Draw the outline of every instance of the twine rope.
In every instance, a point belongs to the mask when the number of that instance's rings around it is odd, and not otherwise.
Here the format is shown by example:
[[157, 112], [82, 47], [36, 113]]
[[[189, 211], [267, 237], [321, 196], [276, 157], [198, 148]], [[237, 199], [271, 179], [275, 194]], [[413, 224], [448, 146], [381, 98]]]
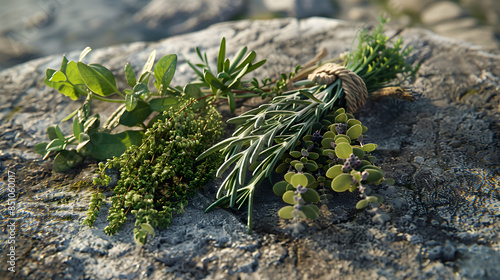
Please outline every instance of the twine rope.
[[308, 75], [309, 80], [315, 83], [329, 85], [336, 81], [338, 77], [342, 82], [342, 88], [344, 89], [346, 104], [346, 110], [351, 113], [353, 113], [365, 104], [368, 97], [368, 93], [365, 82], [355, 73], [347, 69], [343, 66], [333, 63], [328, 63], [319, 67], [315, 71]]

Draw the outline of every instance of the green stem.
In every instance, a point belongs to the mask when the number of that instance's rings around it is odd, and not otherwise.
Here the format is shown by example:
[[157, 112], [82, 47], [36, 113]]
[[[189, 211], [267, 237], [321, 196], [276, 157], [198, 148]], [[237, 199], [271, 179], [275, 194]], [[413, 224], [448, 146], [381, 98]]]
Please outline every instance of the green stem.
[[253, 187], [250, 191], [249, 191], [248, 204], [248, 220], [247, 224], [248, 228], [248, 234], [252, 235], [253, 221], [252, 215], [253, 209], [254, 189]]
[[124, 95], [119, 91], [117, 91], [118, 96], [119, 95], [124, 99], [125, 99], [125, 95]]
[[[101, 97], [97, 95], [92, 95], [92, 98], [94, 98], [98, 100], [107, 102], [116, 103], [125, 103], [125, 100], [115, 99], [110, 99]], [[88, 96], [88, 93], [82, 93], [86, 96]]]

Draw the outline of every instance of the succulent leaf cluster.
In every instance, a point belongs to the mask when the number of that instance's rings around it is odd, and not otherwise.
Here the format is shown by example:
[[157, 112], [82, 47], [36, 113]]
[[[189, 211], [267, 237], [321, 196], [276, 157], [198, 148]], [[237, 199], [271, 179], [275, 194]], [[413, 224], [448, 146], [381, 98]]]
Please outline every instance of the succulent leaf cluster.
[[318, 218], [319, 210], [315, 203], [328, 197], [326, 193], [320, 195], [315, 189], [329, 187], [336, 192], [352, 191], [359, 190], [362, 199], [357, 203], [356, 208], [361, 209], [372, 203], [382, 203], [382, 198], [377, 195], [367, 195], [365, 184], [373, 183], [378, 184], [385, 180], [383, 171], [374, 164], [375, 157], [370, 154], [378, 147], [374, 143], [363, 143], [363, 135], [368, 129], [351, 114], [345, 112], [345, 108], [339, 108], [334, 113], [328, 114], [321, 122], [323, 127], [310, 135], [305, 135], [295, 149], [282, 157], [282, 163], [276, 167], [276, 173], [285, 173], [284, 180], [277, 183], [272, 187], [275, 194], [282, 197], [283, 201], [294, 206], [286, 206], [279, 210], [278, 215], [284, 219], [301, 218], [308, 218], [313, 220]]

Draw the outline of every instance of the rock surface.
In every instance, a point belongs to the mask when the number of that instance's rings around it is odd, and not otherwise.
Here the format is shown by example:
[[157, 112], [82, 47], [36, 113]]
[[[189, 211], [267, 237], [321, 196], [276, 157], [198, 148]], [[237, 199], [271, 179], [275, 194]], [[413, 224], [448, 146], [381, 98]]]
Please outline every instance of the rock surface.
[[244, 9], [244, 0], [209, 1], [201, 0], [188, 0], [184, 1], [168, 0], [153, 0], [147, 5], [135, 14], [134, 19], [140, 23], [144, 23], [150, 28], [161, 34], [165, 37], [172, 35], [184, 33], [196, 30], [202, 29], [213, 23], [229, 20], [242, 13]]
[[[268, 12], [275, 13], [289, 17], [303, 18], [308, 17], [315, 16], [319, 16], [332, 17], [335, 13], [334, 5], [331, 1], [313, 0], [262, 0], [262, 6], [263, 10], [261, 12], [267, 11]], [[258, 6], [258, 1], [252, 1], [254, 4], [250, 7], [254, 6]]]
[[[293, 234], [290, 223], [279, 220], [276, 211], [284, 205], [272, 192], [269, 183], [262, 183], [255, 200], [254, 235], [246, 235], [245, 213], [221, 209], [204, 214], [204, 210], [213, 199], [218, 180], [211, 183], [189, 203], [184, 213], [176, 217], [168, 230], [156, 231], [156, 237], [143, 247], [136, 246], [132, 238], [133, 222], [129, 221], [116, 236], [106, 236], [102, 231], [107, 224], [104, 210], [93, 229], [80, 225], [87, 208], [90, 183], [95, 163], [89, 162], [62, 174], [51, 174], [50, 162], [42, 162], [32, 151], [33, 144], [45, 140], [44, 130], [48, 125], [58, 122], [77, 106], [43, 84], [45, 69], [58, 67], [61, 56], [44, 57], [0, 72], [0, 170], [3, 174], [0, 198], [3, 205], [8, 199], [7, 179], [9, 171], [16, 173], [18, 233], [16, 241], [16, 274], [6, 271], [6, 254], [0, 256], [2, 275], [30, 279], [376, 279], [456, 279], [457, 274], [466, 279], [499, 279], [500, 245], [498, 237], [500, 226], [499, 178], [500, 56], [489, 53], [480, 47], [446, 38], [421, 29], [408, 29], [401, 34], [406, 44], [415, 47], [409, 62], [421, 65], [417, 77], [407, 84], [419, 98], [413, 103], [389, 99], [368, 102], [356, 115], [368, 128], [367, 140], [379, 144], [377, 155], [381, 168], [396, 181], [396, 186], [373, 186], [373, 191], [383, 196], [385, 201], [380, 208], [358, 212], [353, 209], [358, 196], [347, 193], [337, 194], [321, 208], [322, 217], [314, 223], [304, 223], [300, 234]], [[159, 56], [174, 53], [179, 55], [178, 68], [173, 83], [181, 85], [195, 78], [184, 60], [197, 61], [193, 46], [199, 46], [214, 63], [221, 37], [226, 36], [228, 51], [234, 54], [243, 44], [257, 52], [259, 58], [269, 60], [257, 76], [264, 77], [292, 70], [295, 65], [307, 62], [324, 46], [332, 58], [348, 50], [360, 24], [320, 18], [302, 20], [288, 19], [264, 21], [244, 21], [218, 24], [205, 30], [171, 38], [155, 43], [136, 43], [95, 50], [88, 55], [87, 61], [101, 63], [123, 78], [123, 66], [128, 60], [138, 72], [151, 51], [156, 49]], [[7, 249], [5, 241], [9, 232], [4, 228], [2, 232], [2, 249]], [[71, 52], [68, 57], [75, 60], [80, 52]], [[2, 208], [2, 218], [6, 223], [7, 211]]]
[[377, 1], [369, 0], [336, 1], [314, 0], [236, 0], [232, 1], [190, 0], [183, 1], [173, 0], [109, 0], [105, 1], [89, 0], [84, 2], [53, 0], [44, 1], [34, 0], [5, 2], [0, 11], [0, 70], [34, 58], [41, 57], [56, 53], [63, 53], [89, 46], [96, 48], [137, 41], [154, 41], [173, 35], [202, 29], [213, 23], [237, 19], [265, 19], [285, 17], [303, 18], [313, 16], [321, 16], [346, 20], [365, 22], [377, 20], [379, 15], [391, 15], [394, 25], [405, 27], [424, 27], [442, 35], [467, 41], [486, 47], [491, 51], [499, 53], [500, 17], [500, 7], [495, 0], [460, 0], [456, 1], [436, 0], [381, 0]]

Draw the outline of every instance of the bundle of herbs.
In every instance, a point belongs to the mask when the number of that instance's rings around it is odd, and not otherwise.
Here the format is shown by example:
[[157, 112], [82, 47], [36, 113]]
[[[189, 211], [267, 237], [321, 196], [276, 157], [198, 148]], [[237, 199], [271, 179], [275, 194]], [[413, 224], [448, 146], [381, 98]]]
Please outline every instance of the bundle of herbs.
[[[322, 127], [321, 120], [328, 114], [340, 107], [346, 107], [346, 92], [341, 79], [337, 79], [331, 83], [315, 85], [311, 87], [291, 90], [275, 96], [269, 102], [229, 120], [228, 123], [239, 125], [232, 136], [211, 147], [199, 156], [198, 160], [219, 151], [225, 156], [224, 163], [219, 166], [216, 176], [220, 177], [227, 174], [217, 194], [217, 201], [208, 207], [207, 211], [217, 206], [242, 207], [246, 202], [248, 206], [248, 232], [252, 233], [252, 214], [255, 189], [264, 179], [269, 177], [284, 155], [295, 149], [305, 135], [311, 134]], [[383, 32], [383, 26], [386, 20], [382, 19], [380, 25], [372, 31], [362, 31], [359, 35], [359, 43], [357, 48], [345, 57], [344, 67], [356, 74], [363, 80], [369, 93], [390, 85], [391, 81], [405, 79], [417, 71], [405, 61], [412, 48], [402, 48], [402, 40], [398, 39], [393, 45], [390, 40]]]
[[[154, 235], [154, 227], [164, 228], [170, 224], [173, 214], [182, 212], [187, 200], [214, 175], [225, 178], [217, 194], [217, 201], [208, 207], [207, 211], [218, 206], [240, 207], [248, 202], [248, 230], [252, 232], [252, 211], [255, 188], [274, 171], [283, 172], [288, 171], [284, 181], [275, 185], [275, 192], [291, 205], [280, 211], [280, 217], [317, 217], [317, 206], [302, 202], [315, 203], [321, 198], [313, 188], [330, 184], [334, 191], [364, 190], [364, 185], [383, 180], [383, 172], [372, 163], [370, 152], [376, 149], [376, 144], [363, 144], [362, 135], [368, 129], [351, 114], [359, 105], [351, 106], [351, 99], [357, 99], [359, 85], [365, 95], [384, 88], [397, 78], [406, 79], [417, 71], [404, 61], [411, 49], [404, 49], [400, 38], [391, 46], [389, 38], [382, 31], [383, 21], [373, 32], [361, 31], [357, 49], [345, 56], [344, 65], [323, 71], [321, 67], [316, 70], [311, 81], [297, 79], [309, 69], [300, 72], [300, 66], [276, 80], [264, 79], [261, 84], [255, 79], [246, 82], [243, 77], [263, 65], [265, 60], [255, 62], [256, 53], [244, 47], [231, 59], [226, 58], [226, 45], [223, 37], [219, 50], [216, 69], [211, 69], [207, 56], [195, 48], [202, 63], [195, 64], [188, 62], [200, 79], [183, 87], [170, 85], [177, 65], [177, 56], [173, 54], [165, 56], [155, 63], [156, 52], [151, 54], [137, 77], [129, 63], [125, 67], [126, 80], [131, 89], [118, 90], [115, 76], [103, 65], [82, 63], [90, 48], [83, 51], [78, 62], [68, 60], [64, 56], [60, 70], [47, 69], [45, 83], [74, 100], [86, 95], [86, 101], [63, 121], [73, 119], [73, 133], [65, 137], [57, 125], [51, 126], [46, 130], [51, 141], [38, 144], [34, 149], [46, 158], [55, 155], [54, 171], [63, 171], [75, 166], [85, 157], [108, 161], [100, 163], [94, 183], [99, 186], [107, 186], [111, 180], [107, 173], [111, 167], [120, 171], [119, 180], [110, 198], [112, 205], [108, 214], [109, 226], [104, 229], [107, 234], [115, 234], [126, 220], [126, 214], [130, 212], [136, 217], [135, 240], [143, 245], [149, 235]], [[227, 121], [237, 126], [235, 132], [227, 139], [217, 142], [221, 134], [221, 118], [215, 107], [217, 99], [226, 98], [232, 113], [236, 110], [236, 98], [256, 97], [271, 98], [269, 102]], [[121, 104], [101, 128], [99, 114], [91, 115], [91, 101]], [[92, 226], [106, 197], [98, 190], [92, 198], [85, 224]], [[364, 195], [358, 209], [379, 201], [381, 197]], [[111, 133], [118, 126], [135, 127], [120, 133]], [[154, 77], [154, 91], [149, 88], [149, 77]], [[112, 94], [119, 98], [109, 98]]]

